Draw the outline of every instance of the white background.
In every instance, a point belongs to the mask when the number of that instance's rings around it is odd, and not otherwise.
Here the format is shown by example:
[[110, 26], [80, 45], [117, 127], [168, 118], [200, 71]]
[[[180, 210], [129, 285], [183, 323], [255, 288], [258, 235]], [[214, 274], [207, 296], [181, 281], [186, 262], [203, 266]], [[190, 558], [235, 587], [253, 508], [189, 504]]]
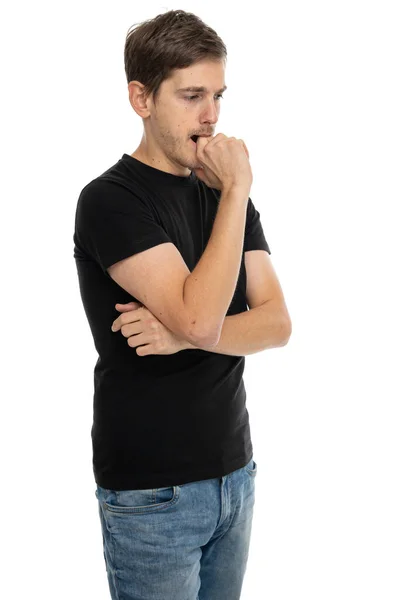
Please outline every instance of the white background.
[[128, 27], [172, 8], [194, 12], [218, 32], [228, 48], [227, 86], [216, 131], [246, 140], [254, 177], [251, 195], [261, 219], [292, 320], [293, 330], [289, 345], [246, 357], [245, 381], [255, 457], [258, 467], [252, 541], [241, 600], [399, 600], [400, 596], [399, 289], [399, 160], [400, 156], [399, 21], [396, 2], [317, 1], [231, 2], [187, 2], [166, 6], [153, 2], [19, 2], [2, 9], [1, 68], [2, 349], [1, 440], [2, 599], [109, 599], [92, 465], [91, 443], [93, 371], [97, 356], [79, 293], [72, 241], [76, 203], [83, 186], [137, 146], [142, 136], [142, 122], [129, 103], [122, 51]]

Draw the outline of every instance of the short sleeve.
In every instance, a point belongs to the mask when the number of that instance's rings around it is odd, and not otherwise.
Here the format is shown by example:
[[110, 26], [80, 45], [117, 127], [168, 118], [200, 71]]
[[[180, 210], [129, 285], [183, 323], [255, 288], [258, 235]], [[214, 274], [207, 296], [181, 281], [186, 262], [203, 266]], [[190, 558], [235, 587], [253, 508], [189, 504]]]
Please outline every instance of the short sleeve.
[[105, 274], [108, 267], [117, 262], [132, 255], [143, 251], [159, 244], [172, 241], [166, 232], [157, 221], [149, 205], [141, 195], [111, 181], [98, 179], [92, 181], [81, 191], [77, 205], [75, 224], [75, 238], [81, 246], [101, 267]]
[[247, 211], [244, 240], [244, 252], [252, 250], [256, 250], [260, 249], [265, 250], [271, 255], [271, 251], [265, 237], [260, 218], [260, 213], [256, 209], [250, 197], [249, 196]]

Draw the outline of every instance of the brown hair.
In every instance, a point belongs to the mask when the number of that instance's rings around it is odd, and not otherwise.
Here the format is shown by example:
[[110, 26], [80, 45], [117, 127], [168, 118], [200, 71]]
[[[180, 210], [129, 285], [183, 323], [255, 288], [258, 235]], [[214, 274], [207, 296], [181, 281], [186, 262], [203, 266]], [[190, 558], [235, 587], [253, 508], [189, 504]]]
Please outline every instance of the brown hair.
[[203, 22], [199, 17], [192, 13], [181, 10], [171, 10], [139, 24], [135, 24], [134, 29], [128, 30], [124, 50], [124, 63], [127, 82], [135, 80], [140, 81], [144, 86], [144, 93], [147, 98], [151, 93], [155, 102], [162, 82], [168, 78], [174, 69], [186, 68], [195, 63], [205, 59], [226, 62], [227, 56], [226, 46], [214, 30]]

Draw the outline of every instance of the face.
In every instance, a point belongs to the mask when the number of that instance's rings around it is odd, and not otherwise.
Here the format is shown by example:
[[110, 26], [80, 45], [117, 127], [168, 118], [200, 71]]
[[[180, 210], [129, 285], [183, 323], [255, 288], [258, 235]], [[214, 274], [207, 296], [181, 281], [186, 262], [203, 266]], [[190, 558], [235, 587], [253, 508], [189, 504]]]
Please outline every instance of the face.
[[[185, 69], [176, 70], [171, 77], [162, 82], [155, 105], [151, 96], [146, 103], [147, 113], [142, 113], [145, 132], [138, 151], [149, 160], [151, 165], [171, 173], [183, 176], [190, 176], [190, 171], [201, 166], [196, 156], [196, 144], [190, 138], [194, 135], [215, 135], [215, 127], [219, 117], [221, 100], [225, 85], [225, 62], [203, 61]], [[184, 88], [205, 88], [202, 90], [189, 90]]]

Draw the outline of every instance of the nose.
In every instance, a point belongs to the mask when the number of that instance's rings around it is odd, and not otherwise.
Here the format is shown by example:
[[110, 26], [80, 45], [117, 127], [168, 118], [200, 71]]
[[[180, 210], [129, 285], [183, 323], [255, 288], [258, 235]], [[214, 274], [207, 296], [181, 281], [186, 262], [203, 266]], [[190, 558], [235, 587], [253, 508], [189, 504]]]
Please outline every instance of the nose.
[[218, 119], [219, 108], [216, 104], [214, 100], [211, 100], [213, 101], [207, 103], [207, 106], [203, 113], [202, 118], [202, 122], [217, 123]]

